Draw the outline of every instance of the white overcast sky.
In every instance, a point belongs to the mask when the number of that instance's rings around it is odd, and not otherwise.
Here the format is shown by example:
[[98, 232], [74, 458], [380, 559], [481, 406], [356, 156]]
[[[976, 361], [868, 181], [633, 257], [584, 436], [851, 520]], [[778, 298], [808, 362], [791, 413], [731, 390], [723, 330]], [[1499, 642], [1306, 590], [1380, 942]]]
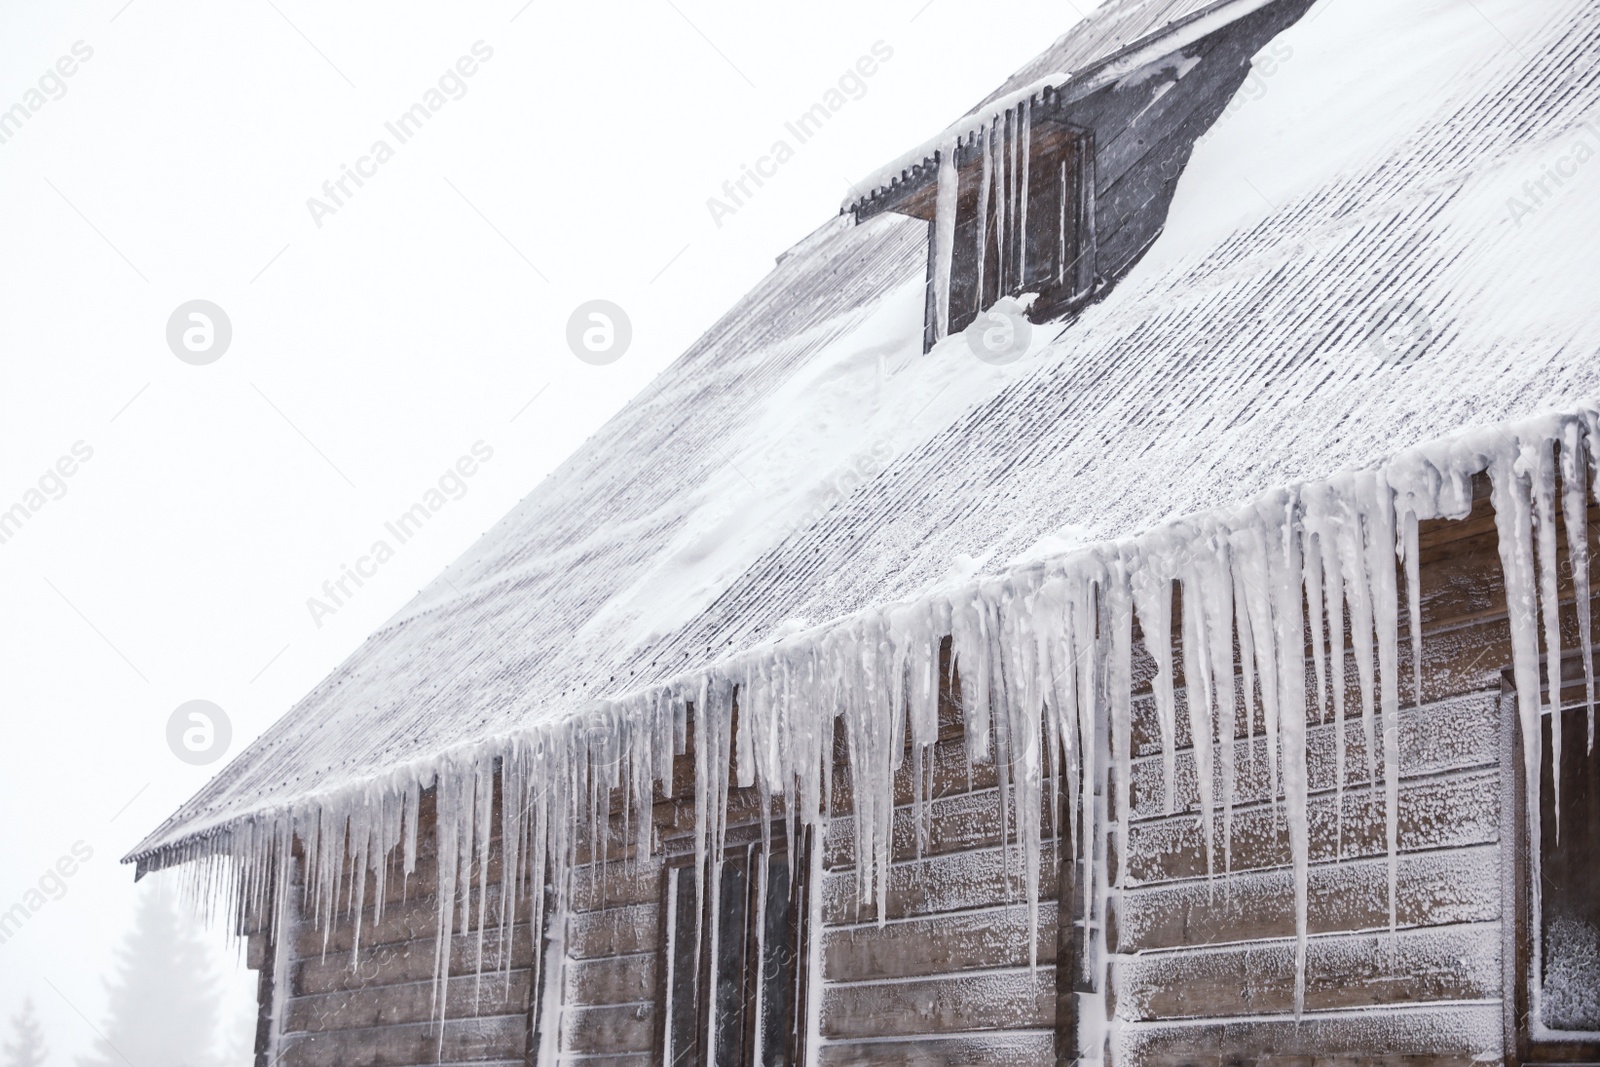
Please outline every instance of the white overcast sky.
[[[0, 550], [0, 708], [0, 912], [17, 902], [80, 839], [95, 855], [0, 953], [0, 1016], [33, 995], [58, 1063], [85, 1049], [106, 1007], [103, 982], [133, 910], [133, 876], [116, 859], [223, 765], [189, 767], [167, 749], [166, 720], [181, 702], [205, 698], [226, 709], [236, 750], [268, 726], [766, 273], [778, 254], [834, 214], [849, 183], [938, 131], [1075, 22], [1092, 1], [1012, 0], [1001, 23], [980, 0], [831, 0], [755, 5], [724, 0], [636, 0], [607, 6], [523, 1], [315, 5], [299, 0], [96, 0], [79, 4], [9, 3], [0, 8], [0, 110], [24, 102], [61, 58], [92, 51], [0, 149], [0, 192], [8, 215], [0, 266], [0, 512], [20, 502], [76, 443], [93, 452]], [[319, 629], [305, 604], [478, 440], [495, 451], [455, 500]], [[853, 99], [720, 229], [705, 204], [880, 41], [894, 51]], [[608, 367], [579, 362], [563, 341], [569, 313], [591, 298], [618, 303], [634, 324], [631, 350]], [[233, 323], [231, 348], [210, 366], [181, 363], [165, 344], [168, 316], [194, 298], [217, 303]], [[406, 145], [383, 130], [481, 41], [493, 55]], [[382, 137], [396, 152], [319, 229], [305, 204]], [[230, 1016], [242, 1015], [249, 988], [234, 975]]]

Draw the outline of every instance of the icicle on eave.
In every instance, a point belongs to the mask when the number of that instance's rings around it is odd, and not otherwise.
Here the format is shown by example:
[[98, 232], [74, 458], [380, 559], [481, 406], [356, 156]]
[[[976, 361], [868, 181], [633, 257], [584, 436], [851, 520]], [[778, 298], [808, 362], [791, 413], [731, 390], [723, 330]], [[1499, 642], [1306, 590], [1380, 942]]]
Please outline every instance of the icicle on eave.
[[[1268, 568], [1272, 602], [1273, 633], [1278, 659], [1274, 666], [1278, 683], [1279, 731], [1286, 822], [1289, 829], [1296, 935], [1294, 1008], [1297, 1019], [1304, 1007], [1308, 929], [1309, 867], [1309, 788], [1306, 751], [1307, 721], [1305, 702], [1305, 622], [1302, 612], [1302, 591], [1305, 581], [1303, 527], [1300, 523], [1300, 503], [1291, 495], [1278, 500], [1270, 519], [1278, 525], [1269, 527], [1276, 535], [1268, 544]], [[1269, 765], [1274, 755], [1269, 748]]]
[[950, 318], [951, 277], [957, 216], [958, 174], [956, 164], [957, 144], [953, 141], [940, 148], [937, 177], [935, 221], [933, 229], [934, 253], [934, 340], [941, 340], [947, 335]]
[[[896, 773], [909, 753], [913, 825], [920, 835], [930, 817], [925, 778], [937, 736], [941, 643], [948, 637], [970, 759], [993, 763], [1004, 808], [1006, 857], [1017, 852], [1035, 933], [1043, 837], [1058, 778], [1070, 802], [1055, 835], [1084, 870], [1082, 906], [1092, 937], [1103, 937], [1106, 897], [1130, 879], [1126, 822], [1132, 809], [1131, 646], [1134, 616], [1153, 660], [1152, 699], [1161, 745], [1164, 811], [1177, 807], [1173, 627], [1179, 627], [1207, 865], [1220, 784], [1227, 868], [1227, 815], [1235, 796], [1236, 668], [1261, 704], [1273, 804], [1282, 803], [1295, 882], [1297, 1010], [1303, 995], [1309, 842], [1306, 755], [1308, 716], [1333, 712], [1336, 804], [1345, 798], [1344, 661], [1353, 653], [1361, 694], [1361, 728], [1374, 772], [1381, 745], [1391, 928], [1397, 925], [1400, 581], [1409, 611], [1412, 703], [1422, 698], [1419, 522], [1467, 514], [1473, 475], [1488, 470], [1510, 618], [1532, 830], [1537, 833], [1541, 716], [1559, 707], [1558, 522], [1564, 523], [1575, 594], [1588, 607], [1587, 506], [1595, 479], [1595, 413], [1523, 426], [1508, 445], [1486, 435], [1400, 456], [1388, 466], [1267, 494], [1239, 508], [1183, 520], [1119, 544], [1098, 546], [911, 602], [869, 611], [738, 655], [691, 676], [417, 766], [172, 846], [172, 856], [195, 865], [195, 891], [234, 900], [234, 914], [281, 915], [286, 894], [324, 934], [351, 915], [356, 956], [368, 905], [380, 916], [392, 863], [407, 881], [417, 867], [421, 791], [435, 790], [438, 915], [435, 1010], [442, 1013], [450, 938], [470, 933], [481, 974], [495, 923], [503, 949], [525, 886], [535, 930], [545, 925], [543, 885], [556, 887], [550, 921], [560, 923], [568, 874], [578, 862], [607, 863], [614, 848], [642, 856], [653, 849], [648, 814], [655, 787], [670, 795], [672, 758], [693, 748], [697, 895], [716, 897], [733, 789], [755, 789], [766, 820], [781, 811], [791, 855], [800, 832], [826, 833], [836, 718], [850, 767], [858, 898], [880, 914], [895, 862]], [[1022, 180], [1026, 160], [998, 129], [984, 152], [1008, 181]], [[499, 886], [490, 884], [491, 836], [498, 830], [504, 863]], [[284, 874], [292, 841], [305, 857], [293, 883]], [[1540, 686], [1541, 637], [1553, 680], [1548, 701]], [[1309, 623], [1316, 710], [1311, 712], [1305, 655]], [[1587, 653], [1593, 621], [1578, 611], [1579, 640]], [[1593, 668], [1585, 662], [1585, 700], [1593, 699]], [[611, 844], [612, 796], [622, 834]], [[1181, 593], [1181, 617], [1172, 620], [1174, 582]], [[1344, 619], [1351, 620], [1352, 648], [1341, 641]]]
[[1565, 425], [1560, 448], [1563, 520], [1566, 528], [1569, 568], [1571, 572], [1584, 680], [1588, 727], [1586, 752], [1592, 753], [1594, 747], [1596, 686], [1592, 647], [1593, 620], [1589, 574], [1590, 559], [1587, 516], [1589, 493], [1587, 486], [1588, 465], [1583, 462], [1584, 441], [1593, 442], [1592, 428], [1575, 420]]
[[[1547, 684], [1544, 712], [1549, 714], [1552, 753], [1551, 766], [1554, 791], [1558, 797], [1561, 789], [1562, 735], [1562, 718], [1560, 714], [1560, 636], [1557, 543], [1554, 499], [1556, 491], [1555, 459], [1552, 450], [1553, 442], [1544, 441], [1534, 446], [1524, 445], [1521, 460], [1532, 483], [1534, 504], [1536, 562], [1538, 577], [1538, 600], [1543, 629]], [[1561, 827], [1561, 805], [1554, 805], [1554, 834], [1559, 843]]]

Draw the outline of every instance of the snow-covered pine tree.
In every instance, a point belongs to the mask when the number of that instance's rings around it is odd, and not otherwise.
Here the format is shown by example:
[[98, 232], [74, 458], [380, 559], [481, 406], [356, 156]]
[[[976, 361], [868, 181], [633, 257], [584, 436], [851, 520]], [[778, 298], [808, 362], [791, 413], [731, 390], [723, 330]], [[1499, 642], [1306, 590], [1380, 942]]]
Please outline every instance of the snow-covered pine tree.
[[79, 1067], [126, 1067], [127, 1063], [183, 1067], [216, 1067], [214, 1047], [218, 1020], [217, 986], [195, 922], [180, 913], [170, 893], [154, 886], [142, 890], [133, 928], [119, 953], [119, 974], [109, 983], [109, 1017], [90, 1057], [79, 1058]]
[[42, 1031], [31, 998], [25, 1000], [22, 1009], [11, 1021], [11, 1034], [4, 1046], [3, 1067], [43, 1067], [46, 1061], [47, 1052]]

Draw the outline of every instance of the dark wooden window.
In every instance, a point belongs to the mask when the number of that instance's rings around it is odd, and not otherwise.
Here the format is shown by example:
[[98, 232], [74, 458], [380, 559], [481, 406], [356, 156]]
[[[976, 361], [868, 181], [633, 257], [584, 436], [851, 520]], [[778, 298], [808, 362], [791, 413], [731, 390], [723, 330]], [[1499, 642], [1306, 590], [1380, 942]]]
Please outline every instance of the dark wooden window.
[[[1091, 232], [1087, 174], [1091, 152], [1089, 135], [1056, 121], [1033, 119], [1029, 130], [1015, 110], [988, 130], [987, 146], [981, 137], [957, 148], [958, 193], [951, 275], [948, 333], [958, 333], [1002, 297], [1039, 292], [1039, 311], [1048, 311], [1092, 286]], [[937, 248], [930, 253], [928, 318], [934, 315], [933, 261]], [[930, 226], [930, 245], [937, 245], [937, 232]], [[1020, 147], [1025, 136], [1029, 146], [1025, 155]], [[1027, 195], [1022, 194], [1024, 164]]]
[[[1590, 748], [1590, 713], [1585, 703], [1580, 658], [1569, 656], [1563, 666], [1560, 711], [1541, 714], [1538, 842], [1534, 842], [1527, 811], [1526, 769], [1520, 757], [1520, 737], [1516, 745], [1516, 894], [1513, 1026], [1518, 1061], [1525, 1063], [1600, 1063], [1600, 747]], [[1562, 737], [1559, 790], [1556, 786], [1552, 715], [1561, 715]]]
[[[957, 185], [947, 334], [959, 333], [1002, 297], [1038, 293], [1030, 314], [1036, 321], [1055, 316], [1086, 297], [1096, 286], [1094, 216], [1094, 150], [1092, 133], [1062, 120], [1056, 93], [1047, 89], [1030, 106], [1010, 108], [982, 134], [970, 134], [954, 146]], [[888, 210], [928, 221], [929, 232], [928, 284], [925, 323], [925, 350], [938, 338], [936, 279], [940, 248], [937, 217], [939, 159], [933, 158], [911, 169], [908, 179], [857, 207], [858, 221]]]
[[[668, 867], [665, 887], [662, 1062], [673, 1067], [783, 1067], [802, 1062], [805, 1031], [805, 916], [809, 907], [803, 860], [798, 877], [780, 838], [764, 861], [760, 843], [729, 844], [715, 895], [712, 890], [713, 873], [708, 864], [703, 900], [698, 900], [694, 863]], [[767, 875], [764, 888], [760, 876], [763, 865]]]

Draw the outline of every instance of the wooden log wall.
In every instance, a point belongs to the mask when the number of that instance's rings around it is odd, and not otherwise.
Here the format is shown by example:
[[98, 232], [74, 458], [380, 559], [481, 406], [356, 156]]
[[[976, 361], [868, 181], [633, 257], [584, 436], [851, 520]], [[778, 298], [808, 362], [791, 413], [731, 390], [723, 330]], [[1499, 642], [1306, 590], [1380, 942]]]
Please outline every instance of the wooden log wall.
[[[925, 814], [925, 833], [918, 834], [909, 766], [897, 775], [892, 867], [883, 915], [862, 903], [854, 865], [854, 824], [848, 817], [832, 822], [824, 849], [822, 1063], [828, 1065], [868, 1063], [974, 1064], [1051, 1063], [1054, 1048], [1057, 861], [1053, 843], [1047, 846], [1040, 887], [1037, 964], [1033, 965], [1021, 849], [1002, 840], [1000, 797], [994, 765], [968, 765], [954, 707], [947, 707], [933, 768], [932, 802]], [[836, 814], [850, 811], [848, 772], [841, 768], [833, 800]]]
[[[1368, 782], [1354, 659], [1347, 656], [1346, 733], [1350, 785], [1337, 805], [1334, 784], [1334, 724], [1317, 711], [1308, 658], [1308, 761], [1310, 776], [1309, 940], [1304, 1015], [1294, 1017], [1294, 913], [1289, 850], [1281, 804], [1269, 804], [1259, 707], [1251, 745], [1241, 715], [1235, 749], [1239, 786], [1232, 833], [1232, 874], [1224, 876], [1220, 773], [1215, 821], [1218, 877], [1206, 878], [1194, 766], [1182, 689], [1179, 694], [1178, 813], [1165, 815], [1159, 737], [1148, 693], [1137, 699], [1129, 847], [1113, 861], [1127, 882], [1112, 900], [1112, 1061], [1120, 1065], [1217, 1065], [1263, 1061], [1440, 1065], [1499, 1060], [1508, 1046], [1503, 882], [1510, 831], [1504, 799], [1509, 770], [1501, 693], [1511, 654], [1493, 517], [1482, 478], [1470, 519], [1422, 525], [1423, 704], [1414, 706], [1409, 635], [1402, 592], [1399, 844], [1396, 932], [1390, 936], [1382, 755], [1374, 752], [1378, 781]], [[1564, 648], [1578, 644], [1563, 529], [1560, 533]], [[1590, 508], [1591, 545], [1600, 511]]]
[[[443, 1025], [434, 1022], [438, 859], [431, 831], [419, 835], [417, 869], [408, 880], [392, 869], [385, 891], [383, 918], [379, 922], [370, 880], [361, 924], [359, 954], [352, 953], [356, 932], [353, 914], [345, 908], [326, 932], [310, 915], [297, 918], [285, 947], [287, 966], [279, 972], [276, 949], [257, 920], [249, 941], [250, 964], [286, 984], [275, 1062], [269, 1052], [273, 1004], [271, 982], [261, 982], [261, 1020], [257, 1043], [256, 1067], [416, 1067], [441, 1064], [525, 1065], [535, 1019], [530, 1011], [536, 936], [528, 921], [532, 901], [520, 899], [507, 951], [502, 954], [498, 930], [499, 891], [491, 888], [488, 901], [489, 928], [480, 940], [476, 932], [452, 936]], [[499, 880], [500, 849], [497, 839], [491, 849], [490, 882]], [[433, 822], [432, 796], [426, 795], [422, 805], [422, 825]], [[299, 883], [292, 889], [296, 913], [304, 893]], [[471, 896], [474, 917], [477, 913], [478, 893]]]
[[664, 867], [659, 856], [638, 861], [589, 865], [575, 872], [572, 883], [572, 915], [567, 928], [567, 954], [562, 1021], [562, 1048], [578, 1062], [593, 1067], [646, 1067], [659, 1043], [663, 935]]

